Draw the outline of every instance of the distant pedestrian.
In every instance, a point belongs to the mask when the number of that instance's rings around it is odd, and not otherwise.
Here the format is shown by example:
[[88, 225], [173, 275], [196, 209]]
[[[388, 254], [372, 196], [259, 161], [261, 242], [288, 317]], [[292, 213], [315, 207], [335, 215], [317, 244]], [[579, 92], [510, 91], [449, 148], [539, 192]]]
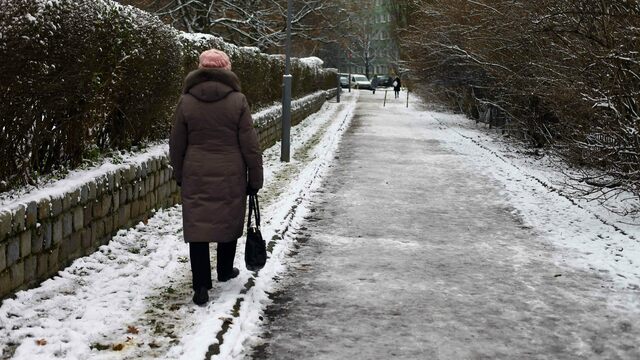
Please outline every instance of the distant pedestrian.
[[396, 77], [394, 80], [392, 85], [393, 85], [394, 90], [395, 98], [399, 98], [399, 94], [401, 87], [401, 81], [399, 77]]
[[193, 277], [194, 303], [201, 305], [208, 301], [208, 290], [212, 288], [209, 243], [217, 241], [217, 280], [223, 282], [238, 276], [239, 270], [233, 266], [237, 241], [243, 232], [247, 192], [256, 194], [263, 184], [262, 156], [247, 100], [241, 92], [239, 78], [232, 72], [229, 57], [222, 51], [211, 49], [200, 54], [199, 69], [188, 74], [184, 82], [184, 88], [175, 112], [175, 119], [170, 138], [170, 158], [177, 184], [181, 187], [183, 214], [183, 230], [185, 242], [189, 243], [191, 267]]
[[378, 86], [378, 77], [376, 76], [374, 76], [371, 82], [372, 90], [373, 94], [375, 94], [377, 86]]

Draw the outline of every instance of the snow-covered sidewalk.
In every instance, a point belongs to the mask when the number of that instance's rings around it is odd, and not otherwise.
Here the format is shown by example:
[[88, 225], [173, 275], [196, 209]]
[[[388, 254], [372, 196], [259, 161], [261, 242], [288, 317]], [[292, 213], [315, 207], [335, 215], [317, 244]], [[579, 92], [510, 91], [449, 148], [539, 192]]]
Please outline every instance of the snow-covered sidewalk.
[[500, 185], [502, 196], [512, 204], [527, 225], [540, 232], [555, 245], [565, 250], [557, 253], [557, 262], [577, 268], [595, 271], [608, 276], [611, 287], [640, 290], [640, 219], [629, 216], [623, 216], [612, 213], [597, 202], [575, 196], [566, 187], [567, 179], [561, 162], [546, 155], [534, 157], [523, 149], [513, 145], [503, 139], [501, 135], [482, 126], [477, 126], [464, 116], [434, 111], [426, 111], [415, 114], [426, 121], [436, 121], [448, 137], [445, 144], [454, 151], [472, 157], [479, 175], [488, 176], [496, 180]]
[[[384, 93], [343, 93], [341, 104], [331, 103], [292, 130], [292, 163], [279, 163], [279, 143], [265, 152], [265, 188], [261, 193], [264, 238], [269, 242], [270, 260], [257, 275], [244, 270], [242, 238], [235, 263], [242, 269], [239, 279], [213, 286], [208, 307], [192, 305], [187, 247], [182, 240], [181, 206], [159, 211], [146, 223], [120, 233], [93, 255], [77, 260], [57, 277], [4, 302], [0, 308], [0, 359], [246, 359], [249, 344], [261, 344], [264, 311], [274, 290], [285, 291], [300, 275], [299, 287], [340, 289], [340, 296], [295, 297], [289, 300], [308, 303], [292, 321], [296, 325], [319, 309], [326, 312], [305, 329], [326, 329], [309, 334], [320, 336], [320, 351], [340, 353], [339, 358], [374, 358], [384, 356], [451, 359], [472, 358], [634, 358], [640, 351], [633, 340], [640, 310], [640, 226], [629, 225], [637, 220], [613, 215], [595, 203], [573, 198], [561, 189], [561, 174], [550, 163], [525, 156], [494, 132], [476, 126], [463, 116], [429, 110], [416, 101], [406, 110], [403, 99], [387, 99], [386, 109], [381, 106]], [[284, 343], [309, 358], [304, 346], [312, 344], [311, 336], [300, 337], [295, 327], [287, 328], [294, 336]], [[337, 148], [353, 117], [357, 125], [351, 128], [344, 148]], [[333, 164], [352, 166], [334, 169], [337, 179], [326, 179]], [[370, 158], [385, 159], [387, 165], [364, 162]], [[404, 261], [394, 261], [392, 254], [406, 254]], [[386, 337], [387, 328], [400, 338]], [[322, 258], [317, 246], [331, 255]], [[360, 320], [349, 311], [354, 311], [370, 322]], [[340, 347], [343, 342], [352, 347], [346, 352]], [[421, 156], [407, 157], [410, 149]], [[321, 336], [336, 335], [333, 342]]]
[[284, 164], [279, 162], [280, 144], [275, 145], [264, 153], [266, 188], [262, 191], [263, 235], [269, 244], [270, 257], [266, 267], [257, 274], [246, 271], [243, 265], [243, 240], [239, 242], [235, 265], [242, 269], [239, 278], [224, 284], [215, 284], [210, 293], [211, 302], [205, 307], [196, 307], [191, 301], [190, 276], [187, 247], [182, 240], [181, 206], [158, 211], [146, 224], [141, 223], [132, 229], [120, 231], [107, 246], [103, 246], [95, 254], [77, 260], [56, 277], [31, 290], [18, 292], [15, 299], [6, 299], [0, 308], [0, 358], [27, 359], [181, 359], [228, 358], [240, 352], [242, 344], [259, 322], [261, 312], [274, 278], [283, 268], [283, 259], [290, 245], [289, 228], [294, 218], [304, 216], [305, 208], [303, 203], [310, 190], [317, 186], [333, 155], [342, 134], [350, 122], [357, 98], [357, 92], [343, 95], [341, 103], [326, 103], [320, 112], [308, 118], [292, 130], [292, 162]]
[[407, 109], [403, 99], [388, 99], [384, 108], [382, 95], [361, 94], [351, 129], [344, 136], [335, 161], [321, 189], [312, 197], [310, 216], [298, 225], [296, 249], [265, 313], [264, 333], [253, 341], [253, 350], [246, 351], [248, 359], [391, 359], [639, 359], [640, 311], [637, 229], [595, 205], [569, 196], [560, 186], [558, 170], [518, 153], [493, 132], [487, 131], [462, 116], [427, 110], [418, 103]]

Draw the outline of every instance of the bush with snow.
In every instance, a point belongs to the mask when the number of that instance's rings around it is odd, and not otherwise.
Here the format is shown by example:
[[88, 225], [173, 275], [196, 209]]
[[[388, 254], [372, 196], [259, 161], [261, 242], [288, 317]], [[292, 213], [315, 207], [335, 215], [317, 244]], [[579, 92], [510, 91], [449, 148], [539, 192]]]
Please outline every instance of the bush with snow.
[[167, 27], [155, 17], [131, 7], [123, 7], [109, 1], [81, 0], [34, 1], [30, 0], [2, 0], [0, 4], [0, 59], [0, 129], [1, 179], [13, 184], [22, 182], [33, 174], [47, 172], [59, 166], [74, 166], [80, 163], [87, 148], [124, 148], [165, 135], [168, 128], [166, 123], [156, 120], [168, 118], [181, 77], [180, 47], [175, 40], [175, 31]]
[[[184, 51], [183, 61], [185, 69], [192, 69], [197, 65], [199, 53], [210, 48], [217, 48], [223, 50], [231, 57], [232, 69], [241, 79], [243, 93], [247, 96], [253, 108], [262, 107], [270, 105], [275, 101], [280, 101], [282, 94], [282, 80], [284, 72], [284, 56], [277, 56], [264, 54], [254, 47], [240, 47], [226, 43], [219, 37], [202, 34], [183, 33], [178, 35]], [[321, 69], [319, 63], [323, 60], [307, 61], [312, 58], [297, 59], [293, 58], [291, 72], [293, 76], [292, 93], [294, 98], [298, 98], [321, 89], [329, 89], [335, 85], [335, 72]]]
[[[80, 164], [87, 153], [101, 153], [111, 149], [126, 149], [151, 141], [166, 138], [171, 124], [171, 116], [181, 89], [184, 76], [197, 67], [198, 53], [209, 48], [219, 48], [229, 53], [233, 63], [233, 69], [241, 79], [244, 91], [253, 107], [271, 104], [281, 98], [283, 61], [249, 48], [241, 48], [223, 42], [221, 38], [200, 34], [184, 34], [162, 23], [157, 17], [136, 8], [121, 5], [109, 0], [0, 0], [0, 174], [0, 179], [10, 187], [34, 181], [39, 175], [61, 167], [72, 168]], [[321, 88], [332, 87], [332, 73], [318, 70], [298, 61], [293, 61], [294, 96], [299, 97]]]

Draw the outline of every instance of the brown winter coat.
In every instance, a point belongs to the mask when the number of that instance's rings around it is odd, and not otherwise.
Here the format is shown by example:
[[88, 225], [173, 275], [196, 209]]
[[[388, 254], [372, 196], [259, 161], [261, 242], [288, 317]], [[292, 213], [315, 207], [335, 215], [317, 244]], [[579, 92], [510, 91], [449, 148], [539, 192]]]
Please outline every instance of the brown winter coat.
[[247, 101], [241, 92], [239, 80], [233, 72], [220, 69], [205, 69], [194, 70], [186, 77], [183, 92], [178, 104], [170, 139], [170, 158], [176, 181], [181, 185], [183, 206], [183, 229], [185, 242], [230, 242], [242, 236], [245, 217], [246, 197], [247, 185], [255, 189], [261, 189], [263, 182], [262, 157]]

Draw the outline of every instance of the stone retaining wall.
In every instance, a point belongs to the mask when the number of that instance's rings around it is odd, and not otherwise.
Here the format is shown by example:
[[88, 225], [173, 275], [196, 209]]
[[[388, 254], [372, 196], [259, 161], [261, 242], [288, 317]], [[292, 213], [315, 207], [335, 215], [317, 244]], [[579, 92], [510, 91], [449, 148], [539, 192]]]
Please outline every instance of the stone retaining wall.
[[[107, 244], [119, 229], [126, 229], [153, 215], [154, 210], [172, 206], [180, 202], [179, 189], [172, 177], [172, 170], [167, 154], [161, 154], [88, 180], [60, 196], [48, 196], [21, 204], [8, 210], [0, 211], [0, 300], [19, 290], [35, 286], [67, 266], [75, 259], [95, 252], [99, 246]], [[268, 148], [280, 139], [280, 110], [271, 112], [255, 119], [262, 149]], [[320, 109], [326, 100], [326, 94], [321, 91], [310, 98], [292, 103], [292, 124], [296, 124]]]
[[152, 158], [140, 164], [117, 170], [94, 179], [87, 179], [86, 183], [59, 197], [49, 197], [19, 205], [16, 210], [0, 212], [0, 299], [16, 290], [32, 286], [53, 275], [79, 257], [93, 253], [100, 246], [108, 243], [119, 229], [127, 228], [145, 219], [152, 214], [152, 210], [173, 205], [179, 201], [178, 189], [172, 178], [172, 170], [166, 157]]
[[[257, 128], [260, 143], [262, 150], [272, 146], [281, 139], [282, 124], [281, 122], [282, 110], [280, 107], [278, 111], [274, 111], [264, 115], [254, 121], [259, 124]], [[335, 95], [335, 91], [324, 91], [292, 102], [291, 122], [293, 126], [297, 125], [305, 118], [319, 110], [329, 96]]]

